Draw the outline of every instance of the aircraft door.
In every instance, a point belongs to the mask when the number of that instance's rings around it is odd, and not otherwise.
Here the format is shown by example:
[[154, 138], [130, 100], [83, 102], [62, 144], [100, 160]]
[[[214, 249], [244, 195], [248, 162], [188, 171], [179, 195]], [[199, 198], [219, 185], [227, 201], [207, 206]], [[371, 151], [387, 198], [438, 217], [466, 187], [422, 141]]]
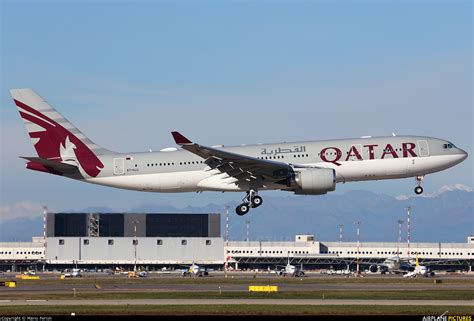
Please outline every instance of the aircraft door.
[[419, 156], [424, 157], [430, 156], [429, 155], [429, 149], [428, 144], [426, 140], [420, 140], [416, 143], [418, 143], [419, 152]]
[[124, 159], [122, 158], [114, 158], [113, 162], [114, 164], [114, 175], [123, 175], [124, 173]]

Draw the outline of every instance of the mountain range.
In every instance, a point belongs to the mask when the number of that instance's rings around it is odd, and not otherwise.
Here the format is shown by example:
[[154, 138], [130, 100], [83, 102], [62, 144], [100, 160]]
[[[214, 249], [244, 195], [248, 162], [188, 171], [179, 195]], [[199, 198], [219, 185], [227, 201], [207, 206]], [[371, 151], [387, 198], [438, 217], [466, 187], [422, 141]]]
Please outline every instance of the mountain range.
[[[403, 221], [402, 238], [406, 240], [407, 224], [407, 207], [411, 206], [410, 231], [412, 242], [465, 242], [468, 235], [474, 234], [474, 194], [471, 189], [464, 186], [442, 187], [439, 192], [425, 197], [391, 196], [361, 190], [348, 192], [341, 194], [330, 194], [319, 196], [294, 196], [276, 197], [264, 196], [264, 202], [261, 207], [251, 210], [247, 215], [240, 217], [235, 214], [234, 209], [237, 203], [211, 204], [201, 207], [176, 208], [172, 206], [156, 204], [145, 204], [138, 207], [131, 208], [129, 212], [154, 213], [221, 213], [221, 234], [225, 236], [225, 206], [229, 206], [229, 230], [230, 240], [244, 240], [246, 236], [246, 221], [249, 221], [250, 240], [294, 240], [295, 234], [314, 234], [317, 240], [328, 241], [339, 241], [339, 224], [343, 225], [343, 241], [356, 241], [355, 221], [361, 221], [360, 241], [376, 241], [395, 242], [398, 238], [398, 219]], [[41, 236], [43, 227], [42, 216], [12, 218], [1, 223], [0, 230], [0, 241], [30, 241], [32, 236]], [[117, 212], [113, 208], [107, 207], [83, 208], [76, 212]]]

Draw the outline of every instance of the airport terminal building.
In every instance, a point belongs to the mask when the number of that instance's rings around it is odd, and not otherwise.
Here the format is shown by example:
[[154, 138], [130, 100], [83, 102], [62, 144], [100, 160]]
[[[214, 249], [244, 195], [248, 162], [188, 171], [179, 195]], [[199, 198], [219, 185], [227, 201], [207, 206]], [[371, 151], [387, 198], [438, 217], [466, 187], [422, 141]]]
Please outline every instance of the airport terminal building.
[[227, 260], [232, 267], [243, 269], [254, 268], [264, 269], [287, 263], [288, 257], [293, 264], [304, 264], [307, 269], [354, 266], [358, 262], [363, 265], [382, 263], [385, 259], [395, 256], [410, 258], [419, 257], [420, 261], [431, 265], [460, 270], [471, 270], [474, 262], [474, 236], [468, 237], [467, 243], [416, 243], [406, 244], [374, 242], [331, 242], [317, 241], [313, 235], [297, 235], [294, 242], [244, 241], [230, 241], [227, 246], [221, 235], [221, 217], [219, 213], [197, 214], [147, 213], [48, 213], [44, 220], [44, 237], [34, 237], [32, 242], [0, 242], [0, 270], [20, 270], [32, 266], [49, 269], [61, 268], [74, 265], [92, 268], [114, 267], [121, 266], [130, 269], [134, 266], [142, 266], [149, 269], [195, 263], [222, 268]]

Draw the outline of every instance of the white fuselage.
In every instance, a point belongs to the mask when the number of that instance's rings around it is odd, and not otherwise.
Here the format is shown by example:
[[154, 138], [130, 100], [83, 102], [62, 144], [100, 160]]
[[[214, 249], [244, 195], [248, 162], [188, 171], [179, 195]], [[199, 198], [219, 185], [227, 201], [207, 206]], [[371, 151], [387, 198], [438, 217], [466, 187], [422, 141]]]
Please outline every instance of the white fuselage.
[[[288, 143], [227, 147], [220, 147], [224, 150], [257, 158], [287, 163], [297, 166], [301, 165], [313, 167], [330, 168], [335, 169], [337, 182], [345, 182], [405, 178], [420, 176], [444, 170], [463, 161], [468, 156], [462, 149], [454, 148], [447, 149], [442, 147], [448, 142], [435, 138], [411, 136], [397, 136], [393, 137], [363, 138], [358, 139]], [[185, 150], [168, 149], [158, 152], [106, 155], [100, 158], [105, 168], [97, 177], [88, 177], [84, 174], [84, 180], [91, 183], [133, 190], [156, 192], [234, 191], [246, 191], [246, 187], [236, 183], [236, 179], [207, 166], [203, 159]], [[286, 186], [271, 183], [262, 185], [261, 190], [286, 190]]]

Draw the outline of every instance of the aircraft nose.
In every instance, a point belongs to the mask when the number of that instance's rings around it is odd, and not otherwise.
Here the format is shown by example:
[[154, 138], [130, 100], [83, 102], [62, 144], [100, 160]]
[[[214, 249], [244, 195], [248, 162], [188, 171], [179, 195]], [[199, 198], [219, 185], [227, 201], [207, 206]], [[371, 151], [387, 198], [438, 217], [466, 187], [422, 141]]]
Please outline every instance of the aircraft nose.
[[466, 159], [468, 157], [468, 153], [462, 149], [459, 149], [461, 157], [462, 157], [462, 161]]

